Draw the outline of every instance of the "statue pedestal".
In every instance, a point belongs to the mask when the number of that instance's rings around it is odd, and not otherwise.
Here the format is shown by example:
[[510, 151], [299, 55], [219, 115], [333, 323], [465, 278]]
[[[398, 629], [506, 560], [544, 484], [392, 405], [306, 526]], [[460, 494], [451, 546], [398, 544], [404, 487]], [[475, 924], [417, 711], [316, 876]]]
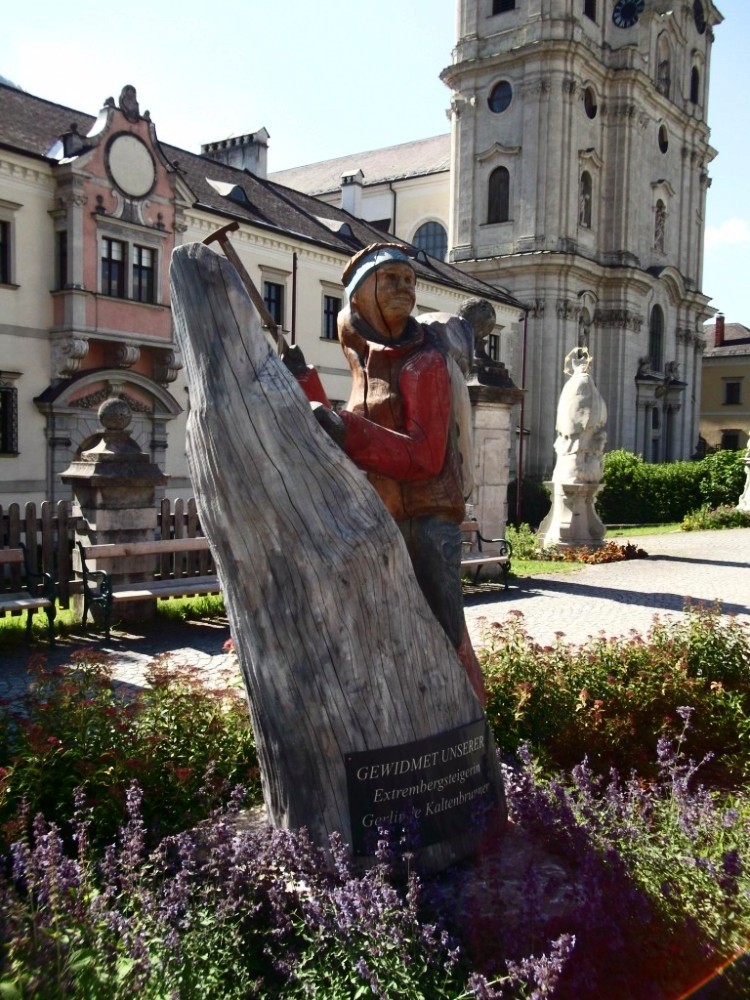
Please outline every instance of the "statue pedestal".
[[552, 495], [552, 506], [539, 528], [537, 537], [542, 546], [574, 547], [598, 547], [604, 544], [606, 529], [595, 510], [594, 502], [600, 488], [600, 483], [553, 483], [547, 483]]

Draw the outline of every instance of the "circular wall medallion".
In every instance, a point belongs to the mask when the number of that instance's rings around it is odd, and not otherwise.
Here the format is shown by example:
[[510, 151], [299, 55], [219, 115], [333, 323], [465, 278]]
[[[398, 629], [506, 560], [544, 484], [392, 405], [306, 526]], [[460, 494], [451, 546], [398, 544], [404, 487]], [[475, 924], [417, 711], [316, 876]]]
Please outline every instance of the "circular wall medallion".
[[122, 134], [115, 137], [109, 145], [107, 163], [110, 176], [119, 189], [131, 198], [144, 198], [152, 189], [156, 176], [155, 166], [149, 150], [141, 140], [130, 134]]

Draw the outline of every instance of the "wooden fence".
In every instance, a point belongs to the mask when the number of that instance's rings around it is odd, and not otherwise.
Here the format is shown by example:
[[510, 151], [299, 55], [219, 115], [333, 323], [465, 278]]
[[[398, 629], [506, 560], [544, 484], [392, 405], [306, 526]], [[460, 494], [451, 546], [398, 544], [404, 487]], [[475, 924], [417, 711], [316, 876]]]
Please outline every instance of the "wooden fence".
[[[0, 548], [17, 548], [21, 542], [26, 544], [33, 572], [50, 572], [56, 583], [60, 605], [67, 608], [72, 596], [81, 592], [81, 581], [76, 579], [72, 567], [72, 556], [79, 513], [71, 501], [48, 502], [43, 501], [38, 511], [34, 502], [22, 506], [14, 502], [6, 508], [0, 507]], [[202, 535], [195, 500], [175, 500], [173, 508], [169, 500], [164, 499], [154, 511], [154, 538], [172, 538], [193, 537]], [[186, 562], [180, 575], [207, 574], [213, 572], [210, 553], [192, 553], [186, 555]], [[20, 590], [20, 571], [14, 566], [12, 572], [0, 573], [0, 592]], [[174, 575], [173, 559], [166, 555], [154, 569], [154, 577]]]

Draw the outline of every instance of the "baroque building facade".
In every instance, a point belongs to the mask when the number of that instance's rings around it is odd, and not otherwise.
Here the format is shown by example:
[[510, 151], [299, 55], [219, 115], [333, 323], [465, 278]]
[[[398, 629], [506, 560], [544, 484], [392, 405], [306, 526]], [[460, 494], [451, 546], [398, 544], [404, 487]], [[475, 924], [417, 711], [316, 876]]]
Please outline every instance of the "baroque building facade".
[[[268, 135], [265, 129], [205, 145], [198, 155], [160, 141], [148, 111], [141, 111], [134, 87], [128, 85], [95, 116], [46, 101], [0, 82], [0, 510], [12, 502], [68, 500], [70, 492], [59, 476], [100, 431], [96, 412], [103, 401], [114, 396], [127, 402], [133, 416], [129, 430], [140, 447], [169, 478], [167, 497], [191, 497], [184, 443], [189, 394], [171, 324], [169, 269], [172, 250], [182, 243], [202, 241], [229, 223], [236, 226], [229, 239], [279, 327], [317, 369], [331, 400], [347, 399], [351, 375], [337, 339], [336, 318], [344, 297], [340, 276], [349, 257], [367, 244], [384, 239], [383, 229], [339, 208], [269, 180], [266, 175]], [[489, 298], [502, 326], [518, 319], [519, 303], [463, 271], [414, 249], [418, 313], [455, 312], [468, 297]]]
[[[624, 448], [657, 462], [691, 457], [698, 444], [703, 323], [713, 312], [701, 284], [708, 165], [713, 157], [706, 117], [713, 29], [723, 18], [711, 0], [649, 0], [645, 3], [602, 0], [458, 0], [456, 48], [441, 78], [451, 88], [451, 161], [449, 207], [450, 260], [473, 275], [511, 291], [529, 310], [518, 343], [528, 393], [523, 412], [527, 472], [547, 477], [553, 466], [555, 408], [563, 383], [563, 359], [576, 344], [589, 347], [598, 384], [608, 406], [608, 448]], [[519, 367], [510, 365], [518, 383]]]

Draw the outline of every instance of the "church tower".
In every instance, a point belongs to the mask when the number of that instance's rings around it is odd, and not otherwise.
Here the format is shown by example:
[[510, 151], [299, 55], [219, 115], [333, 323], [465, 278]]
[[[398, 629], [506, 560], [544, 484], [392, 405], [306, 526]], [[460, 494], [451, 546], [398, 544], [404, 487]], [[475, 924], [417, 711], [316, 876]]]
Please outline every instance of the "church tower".
[[708, 165], [713, 156], [706, 119], [713, 28], [723, 19], [711, 0], [457, 0], [457, 45], [442, 78], [452, 91], [452, 142], [450, 260], [478, 277], [508, 290], [528, 308], [511, 364], [518, 382], [523, 355], [528, 392], [523, 411], [526, 473], [546, 477], [552, 472], [555, 412], [563, 381], [563, 359], [575, 345], [586, 345], [592, 354], [595, 379], [608, 407], [608, 449], [624, 448], [654, 462], [689, 458], [697, 448], [703, 322], [712, 314], [701, 286]]

